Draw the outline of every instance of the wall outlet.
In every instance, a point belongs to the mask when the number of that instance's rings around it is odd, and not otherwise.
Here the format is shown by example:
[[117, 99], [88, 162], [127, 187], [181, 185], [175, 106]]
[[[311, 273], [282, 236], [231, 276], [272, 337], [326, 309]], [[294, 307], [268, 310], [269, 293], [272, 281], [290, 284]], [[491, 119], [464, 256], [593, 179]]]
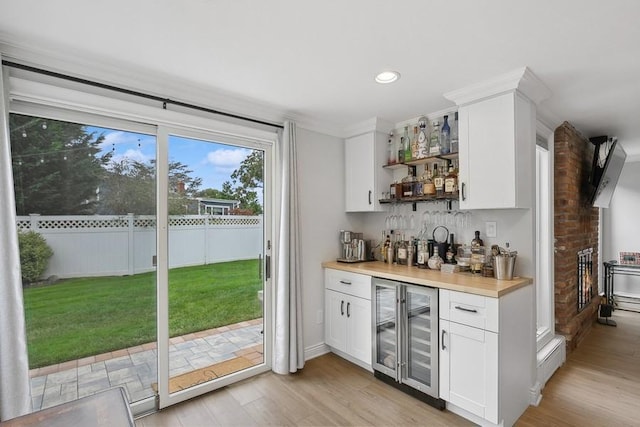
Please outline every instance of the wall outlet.
[[494, 221], [489, 221], [485, 223], [485, 227], [486, 227], [485, 233], [487, 237], [493, 238], [497, 237], [497, 223]]
[[323, 322], [323, 310], [319, 310], [317, 311], [316, 320], [317, 324], [322, 324]]

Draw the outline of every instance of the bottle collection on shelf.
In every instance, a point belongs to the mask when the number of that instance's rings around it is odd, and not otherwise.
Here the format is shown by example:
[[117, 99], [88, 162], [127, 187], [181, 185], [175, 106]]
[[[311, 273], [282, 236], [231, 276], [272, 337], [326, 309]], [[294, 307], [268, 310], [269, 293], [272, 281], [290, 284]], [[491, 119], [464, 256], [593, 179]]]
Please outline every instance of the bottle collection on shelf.
[[433, 239], [422, 239], [411, 236], [407, 241], [404, 234], [394, 234], [392, 229], [388, 234], [382, 231], [382, 241], [375, 249], [379, 248], [379, 252], [373, 257], [387, 264], [401, 265], [426, 269], [439, 270], [449, 273], [458, 272], [468, 272], [480, 274], [486, 277], [493, 277], [493, 265], [488, 260], [482, 240], [479, 235], [480, 231], [475, 231], [475, 236], [470, 245], [462, 245], [454, 242], [454, 234], [448, 234], [448, 241], [440, 242]]
[[418, 119], [418, 124], [413, 127], [413, 137], [409, 136], [409, 126], [405, 125], [403, 134], [399, 141], [394, 141], [393, 132], [390, 136], [388, 143], [388, 148], [387, 165], [405, 164], [426, 159], [456, 154], [458, 151], [458, 113], [455, 112], [454, 121], [450, 126], [449, 121], [449, 115], [444, 115], [442, 126], [438, 120], [433, 121], [431, 131], [427, 135], [427, 118], [423, 116]]
[[[392, 133], [389, 138], [387, 166], [408, 165], [408, 175], [399, 182], [392, 182], [389, 193], [383, 192], [382, 202], [388, 202], [439, 199], [446, 199], [450, 200], [458, 198], [458, 167], [457, 156], [458, 148], [457, 115], [456, 111], [453, 126], [448, 125], [448, 115], [444, 116], [442, 129], [438, 121], [434, 121], [431, 133], [427, 137], [427, 117], [421, 117], [418, 121], [418, 125], [413, 127], [413, 140], [409, 136], [409, 126], [405, 126], [403, 135], [400, 140], [399, 147], [395, 146]], [[416, 176], [416, 164], [425, 164], [424, 172], [420, 177]]]

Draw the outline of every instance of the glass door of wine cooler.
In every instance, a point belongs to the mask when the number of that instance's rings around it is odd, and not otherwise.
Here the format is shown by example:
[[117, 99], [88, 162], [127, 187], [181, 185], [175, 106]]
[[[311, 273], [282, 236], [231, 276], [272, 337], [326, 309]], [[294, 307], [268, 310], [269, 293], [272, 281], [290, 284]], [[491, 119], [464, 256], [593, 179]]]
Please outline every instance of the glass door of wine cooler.
[[432, 288], [413, 286], [403, 286], [400, 299], [402, 303], [402, 327], [403, 335], [402, 340], [401, 381], [406, 384], [423, 392], [437, 396], [438, 390], [438, 322], [437, 290]]
[[399, 358], [398, 339], [398, 288], [396, 283], [376, 278], [374, 281], [373, 303], [374, 327], [373, 335], [375, 338], [373, 347], [373, 366], [374, 370], [381, 372], [397, 380], [400, 380], [398, 373], [398, 362]]

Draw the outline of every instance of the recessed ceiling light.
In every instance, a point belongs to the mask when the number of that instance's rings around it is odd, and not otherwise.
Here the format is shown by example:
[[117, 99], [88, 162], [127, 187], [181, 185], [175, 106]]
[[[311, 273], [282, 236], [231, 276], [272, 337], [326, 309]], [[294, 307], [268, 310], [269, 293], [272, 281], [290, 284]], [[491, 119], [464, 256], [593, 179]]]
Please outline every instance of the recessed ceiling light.
[[386, 84], [394, 82], [400, 78], [400, 74], [396, 71], [383, 71], [375, 76], [375, 81], [378, 83], [382, 84]]

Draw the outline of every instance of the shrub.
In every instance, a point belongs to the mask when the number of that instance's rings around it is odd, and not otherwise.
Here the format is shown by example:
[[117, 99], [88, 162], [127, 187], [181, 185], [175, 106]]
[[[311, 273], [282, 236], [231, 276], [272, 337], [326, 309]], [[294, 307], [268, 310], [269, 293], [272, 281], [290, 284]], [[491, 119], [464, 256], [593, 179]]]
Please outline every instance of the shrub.
[[44, 238], [38, 233], [33, 230], [28, 232], [19, 232], [19, 250], [23, 282], [30, 283], [37, 281], [42, 276], [46, 269], [53, 252]]

